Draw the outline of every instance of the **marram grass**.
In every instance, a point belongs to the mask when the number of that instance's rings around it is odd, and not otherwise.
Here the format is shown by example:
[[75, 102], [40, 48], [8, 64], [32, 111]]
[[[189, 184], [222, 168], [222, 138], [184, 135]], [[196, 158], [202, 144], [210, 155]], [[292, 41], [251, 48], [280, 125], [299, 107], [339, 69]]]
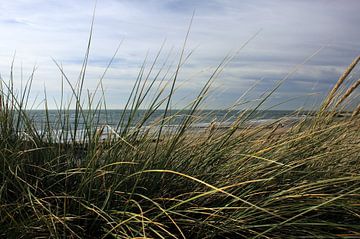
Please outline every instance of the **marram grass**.
[[[336, 113], [355, 89], [339, 91], [347, 76], [342, 76], [316, 115], [279, 132], [277, 124], [245, 128], [243, 123], [252, 111], [245, 111], [229, 128], [223, 129], [212, 126], [205, 131], [193, 132], [191, 128], [200, 105], [207, 94], [212, 81], [227, 63], [228, 57], [221, 63], [199, 94], [184, 110], [187, 115], [174, 133], [167, 132], [165, 125], [175, 117], [170, 111], [170, 105], [175, 89], [175, 82], [184, 59], [180, 59], [174, 74], [156, 75], [153, 79], [146, 75], [143, 66], [126, 106], [130, 116], [119, 116], [119, 123], [113, 137], [100, 141], [101, 129], [96, 129], [99, 119], [97, 114], [104, 109], [103, 100], [95, 105], [93, 95], [83, 95], [83, 88], [88, 51], [79, 82], [73, 86], [60, 66], [64, 82], [69, 84], [73, 94], [72, 99], [75, 106], [75, 123], [71, 124], [68, 115], [70, 104], [61, 103], [58, 108], [59, 120], [55, 125], [50, 123], [48, 117], [41, 130], [37, 129], [33, 120], [26, 110], [32, 81], [31, 76], [23, 92], [16, 94], [11, 80], [1, 84], [0, 136], [0, 232], [1, 238], [338, 238], [360, 238], [360, 117], [354, 113], [352, 117], [337, 118]], [[145, 122], [158, 108], [166, 106], [163, 116], [151, 127], [145, 127]], [[141, 119], [134, 117], [150, 95], [153, 99]], [[79, 137], [80, 122], [85, 125]], [[165, 84], [156, 85], [159, 80]], [[350, 74], [352, 68], [344, 73]]]

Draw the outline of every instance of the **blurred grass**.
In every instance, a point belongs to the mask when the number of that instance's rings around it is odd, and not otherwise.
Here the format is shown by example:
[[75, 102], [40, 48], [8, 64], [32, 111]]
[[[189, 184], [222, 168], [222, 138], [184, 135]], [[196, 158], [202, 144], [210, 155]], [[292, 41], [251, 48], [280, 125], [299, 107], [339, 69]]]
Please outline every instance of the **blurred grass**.
[[[228, 55], [216, 68], [195, 99], [179, 113], [187, 113], [177, 130], [169, 134], [164, 128], [176, 115], [170, 113], [170, 104], [176, 88], [177, 77], [186, 58], [182, 53], [174, 73], [160, 77], [162, 69], [152, 78], [153, 65], [157, 64], [158, 56], [154, 60], [149, 73], [145, 75], [145, 62], [141, 69], [125, 108], [129, 113], [129, 117], [119, 116], [118, 126], [112, 136], [100, 141], [102, 128], [98, 129], [100, 111], [106, 108], [102, 80], [107, 70], [101, 78], [97, 90], [103, 98], [95, 104], [93, 95], [82, 93], [91, 40], [91, 36], [79, 80], [74, 86], [68, 79], [60, 64], [56, 63], [62, 73], [63, 85], [68, 84], [73, 94], [70, 103], [65, 104], [62, 97], [58, 110], [58, 122], [51, 125], [48, 114], [42, 130], [37, 129], [33, 120], [25, 109], [29, 108], [29, 96], [34, 73], [29, 79], [21, 93], [15, 93], [12, 73], [8, 82], [1, 81], [0, 140], [0, 236], [6, 238], [204, 238], [356, 238], [360, 237], [360, 120], [358, 111], [354, 110], [353, 115], [340, 118], [336, 117], [358, 86], [358, 81], [353, 82], [348, 89], [342, 89], [343, 83], [360, 58], [356, 58], [340, 79], [315, 115], [280, 131], [277, 124], [245, 127], [244, 121], [255, 111], [244, 111], [230, 127], [225, 129], [212, 125], [207, 130], [194, 132], [190, 127], [197, 120], [199, 107], [208, 94], [212, 82], [232, 58]], [[162, 117], [150, 127], [145, 127], [147, 121], [154, 112], [165, 105], [165, 110]], [[150, 97], [151, 102], [140, 119], [135, 116]], [[75, 103], [75, 119], [73, 125], [69, 117], [71, 103]], [[83, 134], [79, 135], [80, 123], [84, 124]]]

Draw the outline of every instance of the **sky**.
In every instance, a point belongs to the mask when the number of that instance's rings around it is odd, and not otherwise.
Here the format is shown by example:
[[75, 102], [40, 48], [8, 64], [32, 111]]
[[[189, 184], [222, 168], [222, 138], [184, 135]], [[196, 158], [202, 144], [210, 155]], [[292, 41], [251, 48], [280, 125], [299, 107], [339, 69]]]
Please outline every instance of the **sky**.
[[[97, 84], [119, 44], [121, 44], [117, 55], [103, 79], [107, 108], [123, 108], [142, 65], [146, 58], [146, 72], [148, 72], [160, 48], [164, 44], [160, 57], [150, 78], [155, 77], [157, 70], [163, 67], [161, 76], [165, 75], [167, 67], [172, 71], [179, 60], [182, 47], [193, 12], [194, 16], [185, 48], [185, 55], [191, 54], [179, 71], [175, 97], [172, 103], [174, 108], [180, 108], [193, 99], [220, 62], [230, 53], [233, 57], [213, 83], [210, 94], [203, 107], [217, 109], [231, 107], [241, 96], [240, 107], [247, 107], [255, 105], [285, 77], [284, 82], [269, 98], [264, 106], [279, 109], [292, 109], [316, 107], [345, 69], [360, 52], [360, 31], [358, 25], [360, 21], [360, 1], [354, 0], [241, 0], [98, 0], [96, 4], [95, 16], [89, 60], [84, 88], [93, 93]], [[95, 2], [94, 0], [1, 0], [0, 5], [0, 72], [3, 80], [8, 81], [12, 62], [14, 58], [14, 85], [19, 92], [35, 66], [36, 68], [30, 100], [37, 102], [34, 107], [41, 107], [46, 94], [48, 107], [55, 109], [61, 98], [61, 74], [54, 61], [61, 65], [72, 84], [77, 81], [87, 46]], [[65, 86], [64, 95], [69, 98], [71, 94], [70, 86]], [[354, 79], [360, 76], [358, 67], [351, 76]], [[171, 72], [166, 79], [170, 80]]]

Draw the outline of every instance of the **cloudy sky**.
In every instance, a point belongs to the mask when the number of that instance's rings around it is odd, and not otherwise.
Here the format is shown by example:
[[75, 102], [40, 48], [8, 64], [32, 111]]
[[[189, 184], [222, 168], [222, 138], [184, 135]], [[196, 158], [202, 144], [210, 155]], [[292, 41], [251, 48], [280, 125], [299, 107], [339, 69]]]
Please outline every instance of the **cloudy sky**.
[[[234, 57], [215, 82], [206, 106], [208, 108], [217, 108], [228, 107], [250, 88], [256, 85], [243, 99], [255, 101], [272, 88], [290, 72], [296, 70], [272, 96], [267, 106], [282, 104], [277, 109], [294, 109], [304, 106], [308, 108], [316, 104], [337, 80], [346, 67], [360, 52], [360, 31], [358, 25], [360, 21], [360, 1], [354, 0], [281, 0], [238, 0], [98, 0], [97, 4], [90, 58], [85, 86], [90, 92], [94, 90], [99, 79], [120, 42], [123, 41], [115, 60], [104, 78], [107, 105], [111, 108], [122, 108], [143, 62], [147, 58], [147, 70], [165, 40], [165, 45], [156, 68], [161, 68], [166, 58], [165, 69], [178, 61], [180, 51], [194, 10], [195, 14], [185, 53], [193, 52], [182, 68], [179, 75], [179, 86], [175, 104], [180, 108], [183, 101], [193, 97], [213, 70], [226, 55], [236, 53]], [[15, 85], [20, 90], [22, 80], [26, 81], [35, 65], [36, 69], [31, 98], [40, 101], [44, 98], [45, 87], [51, 108], [55, 107], [54, 101], [59, 101], [61, 85], [61, 74], [52, 59], [62, 65], [67, 75], [74, 84], [77, 80], [86, 48], [95, 1], [91, 0], [2, 0], [0, 4], [0, 72], [4, 81], [8, 80], [12, 60], [15, 53], [14, 73]], [[320, 49], [322, 49], [309, 60], [303, 63], [306, 59]], [[237, 52], [250, 38], [250, 43]], [[359, 77], [358, 70], [352, 77]], [[71, 94], [68, 87], [66, 94]]]

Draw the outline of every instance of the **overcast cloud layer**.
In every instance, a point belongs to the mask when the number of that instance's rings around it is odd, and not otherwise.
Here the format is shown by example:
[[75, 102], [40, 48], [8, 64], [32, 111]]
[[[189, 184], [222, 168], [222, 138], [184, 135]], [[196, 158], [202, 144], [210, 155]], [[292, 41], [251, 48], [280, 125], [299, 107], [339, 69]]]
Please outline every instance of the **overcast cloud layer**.
[[[117, 57], [104, 79], [108, 108], [122, 108], [139, 71], [141, 65], [147, 54], [149, 59], [153, 59], [162, 43], [166, 39], [162, 60], [173, 47], [173, 53], [170, 57], [169, 64], [176, 60], [184, 39], [192, 13], [196, 10], [186, 52], [195, 51], [180, 73], [180, 82], [182, 86], [178, 93], [178, 99], [193, 96], [200, 88], [215, 66], [229, 53], [233, 53], [255, 34], [261, 32], [246, 45], [226, 68], [214, 85], [213, 97], [208, 102], [208, 108], [219, 108], [229, 106], [250, 87], [257, 83], [256, 88], [246, 96], [250, 99], [255, 99], [268, 90], [317, 50], [324, 47], [321, 51], [298, 69], [280, 88], [271, 98], [268, 105], [273, 105], [296, 98], [276, 108], [281, 109], [293, 109], [303, 106], [310, 107], [318, 102], [336, 81], [346, 67], [360, 52], [360, 31], [358, 25], [360, 21], [360, 1], [354, 0], [340, 1], [304, 0], [300, 1], [284, 0], [253, 0], [249, 1], [217, 0], [150, 0], [146, 1], [134, 0], [99, 0], [97, 4], [92, 45], [86, 85], [89, 90], [94, 90], [97, 82], [118, 45], [124, 39]], [[59, 99], [62, 76], [51, 58], [61, 63], [71, 80], [76, 83], [86, 48], [94, 5], [94, 1], [84, 0], [5, 0], [0, 2], [0, 70], [3, 80], [8, 78], [12, 59], [15, 52], [15, 85], [20, 88], [22, 74], [25, 81], [33, 67], [37, 66], [32, 97], [44, 98], [43, 90], [46, 86], [48, 98]], [[55, 108], [55, 103], [50, 99], [49, 106]], [[351, 77], [359, 77], [358, 71]]]

